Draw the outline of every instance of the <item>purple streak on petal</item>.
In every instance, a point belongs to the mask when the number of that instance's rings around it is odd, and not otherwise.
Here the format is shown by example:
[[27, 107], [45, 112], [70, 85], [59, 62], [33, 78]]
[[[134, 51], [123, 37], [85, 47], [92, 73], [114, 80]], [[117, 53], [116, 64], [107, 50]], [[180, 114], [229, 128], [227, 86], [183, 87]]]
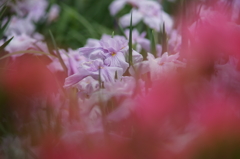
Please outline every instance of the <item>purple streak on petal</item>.
[[115, 55], [111, 55], [107, 58], [105, 59], [104, 64], [105, 64], [111, 67], [118, 67], [122, 68], [124, 72], [126, 71], [129, 66], [129, 65], [126, 61], [124, 55], [120, 52], [116, 53]]
[[127, 39], [126, 39], [122, 36], [114, 36], [114, 38], [108, 37], [104, 37], [100, 40], [100, 44], [102, 47], [102, 49], [106, 50], [110, 53], [113, 52], [117, 52], [128, 46], [128, 42]]

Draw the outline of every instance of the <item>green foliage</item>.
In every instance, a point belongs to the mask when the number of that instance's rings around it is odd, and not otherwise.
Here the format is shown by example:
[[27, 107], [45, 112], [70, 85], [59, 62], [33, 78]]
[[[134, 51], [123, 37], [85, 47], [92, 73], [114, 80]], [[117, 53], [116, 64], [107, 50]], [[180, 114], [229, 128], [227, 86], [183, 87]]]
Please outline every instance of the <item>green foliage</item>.
[[[3, 39], [4, 37], [4, 33], [9, 23], [11, 18], [7, 14], [8, 7], [7, 9], [6, 4], [7, 1], [1, 5], [0, 8], [0, 39]], [[4, 49], [10, 42], [13, 38], [14, 37], [12, 37], [3, 44], [0, 47], [0, 51], [1, 53]], [[4, 19], [5, 18], [7, 19]]]
[[52, 32], [59, 47], [76, 49], [83, 46], [88, 38], [100, 38], [104, 34], [111, 34], [113, 30], [112, 30], [114, 23], [114, 19], [110, 16], [108, 7], [112, 0], [76, 0], [51, 0], [51, 4], [55, 3], [61, 6], [61, 11], [58, 20], [50, 24], [45, 21], [37, 24], [37, 30], [44, 35], [49, 41], [51, 38], [48, 31], [50, 29]]
[[51, 37], [53, 45], [54, 45], [54, 49], [56, 50], [57, 56], [61, 65], [63, 68], [66, 74], [67, 74], [67, 68], [61, 56], [57, 47], [57, 45], [55, 41], [54, 37], [51, 31], [49, 29], [49, 33]]
[[154, 35], [154, 30], [151, 29], [151, 31], [149, 28], [150, 34], [151, 39], [150, 37], [151, 45], [151, 50], [152, 54], [156, 57], [157, 52], [156, 47], [156, 42], [154, 41], [156, 41], [154, 36], [155, 34]]
[[162, 32], [162, 36], [161, 41], [162, 39], [162, 54], [168, 51], [168, 45], [167, 38], [167, 34], [165, 28], [165, 23], [163, 23]]
[[132, 24], [132, 12], [131, 14], [130, 26], [129, 37], [129, 66], [132, 66], [133, 62], [132, 64], [132, 49], [133, 51], [132, 42], [132, 27], [133, 29]]
[[0, 52], [4, 50], [4, 49], [11, 41], [14, 37], [11, 38], [4, 43], [4, 44], [0, 46]]

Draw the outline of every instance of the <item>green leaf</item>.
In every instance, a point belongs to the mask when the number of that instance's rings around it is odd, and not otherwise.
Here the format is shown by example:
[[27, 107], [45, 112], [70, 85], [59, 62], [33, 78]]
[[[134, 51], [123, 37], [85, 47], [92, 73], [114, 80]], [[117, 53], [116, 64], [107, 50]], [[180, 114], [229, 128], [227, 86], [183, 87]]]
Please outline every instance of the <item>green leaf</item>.
[[0, 12], [0, 20], [6, 10], [8, 8], [5, 6], [3, 6]]
[[5, 6], [6, 4], [9, 0], [6, 0], [1, 6], [0, 4], [0, 8]]
[[94, 29], [89, 21], [73, 9], [68, 6], [63, 4], [63, 6], [62, 4], [64, 10], [70, 15], [68, 16], [72, 16], [74, 18], [84, 26], [88, 31], [91, 35], [93, 37], [95, 37], [96, 33], [95, 29]]
[[66, 74], [67, 72], [67, 68], [58, 50], [54, 37], [51, 31], [49, 30], [50, 35], [55, 49], [57, 53], [57, 56], [59, 60], [61, 65], [63, 68]]
[[131, 14], [130, 26], [129, 37], [129, 66], [132, 66], [133, 65], [132, 60], [132, 12]]
[[165, 23], [163, 23], [162, 34], [162, 53], [160, 54], [162, 54], [168, 51], [168, 45], [167, 38], [167, 34], [165, 28]]
[[98, 29], [96, 30], [98, 31], [101, 36], [102, 34], [103, 33], [110, 34], [111, 32], [111, 30], [105, 26], [103, 25], [98, 24], [98, 23], [95, 22], [93, 23], [94, 29]]
[[11, 38], [4, 43], [4, 44], [0, 46], [0, 52], [4, 50], [4, 49], [10, 42], [14, 37]]
[[118, 75], [116, 70], [115, 72], [115, 77], [114, 77], [116, 81], [118, 79]]
[[5, 135], [7, 135], [8, 134], [7, 129], [6, 131], [4, 127], [0, 122], [0, 132], [4, 134]]
[[101, 69], [99, 65], [99, 76], [98, 80], [99, 84], [99, 89], [103, 88], [102, 87], [101, 72]]
[[118, 22], [118, 27], [120, 31], [127, 40], [127, 36], [125, 34], [123, 29], [119, 23]]
[[2, 38], [4, 34], [4, 32], [6, 29], [11, 19], [9, 18], [5, 24], [4, 24], [2, 28], [1, 26], [0, 33], [0, 38]]
[[154, 30], [152, 30], [150, 31], [151, 37], [151, 50], [152, 54], [156, 57], [157, 52], [156, 49], [156, 44], [154, 34]]
[[114, 32], [113, 30], [112, 35], [111, 37], [114, 38]]

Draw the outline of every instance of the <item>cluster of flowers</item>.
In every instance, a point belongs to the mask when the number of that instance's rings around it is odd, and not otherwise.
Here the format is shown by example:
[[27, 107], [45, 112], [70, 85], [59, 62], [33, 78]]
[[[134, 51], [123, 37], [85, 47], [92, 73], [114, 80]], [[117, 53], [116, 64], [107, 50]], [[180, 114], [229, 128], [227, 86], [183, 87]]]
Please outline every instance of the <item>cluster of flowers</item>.
[[173, 25], [173, 21], [169, 15], [165, 12], [163, 10], [161, 6], [157, 1], [139, 0], [116, 0], [109, 7], [111, 15], [115, 15], [127, 4], [131, 5], [133, 8], [131, 11], [131, 13], [127, 14], [120, 18], [120, 24], [124, 27], [126, 27], [130, 25], [129, 20], [130, 22], [131, 14], [132, 12], [133, 16], [133, 25], [135, 25], [141, 21], [142, 20], [147, 25], [151, 28], [157, 30], [155, 31], [160, 31], [160, 28], [164, 22], [166, 26], [166, 28], [169, 32], [172, 29]]
[[[69, 49], [49, 50], [45, 43], [33, 31], [29, 33], [16, 26], [10, 22], [6, 35], [15, 37], [4, 49], [11, 54], [10, 64], [6, 67], [7, 72], [2, 73], [1, 85], [5, 85], [6, 92], [15, 100], [6, 103], [14, 111], [13, 119], [17, 120], [14, 124], [21, 133], [3, 138], [1, 144], [0, 157], [37, 158], [49, 159], [74, 158], [92, 159], [133, 158], [165, 159], [174, 158], [239, 158], [240, 138], [240, 110], [239, 106], [240, 98], [240, 73], [239, 69], [240, 49], [239, 6], [238, 0], [233, 1], [221, 0], [212, 3], [202, 0], [191, 6], [195, 12], [187, 18], [183, 16], [180, 28], [174, 29], [173, 24], [174, 20], [165, 12], [157, 1], [149, 0], [114, 0], [109, 8], [111, 13], [114, 17], [127, 3], [132, 6], [131, 14], [125, 15], [119, 19], [119, 24], [124, 28], [130, 25], [130, 29], [125, 29], [124, 35], [102, 35], [102, 39], [88, 39], [86, 45], [76, 50]], [[38, 1], [33, 3], [27, 0], [8, 4], [22, 19], [29, 21], [25, 25], [36, 21], [45, 16], [46, 1]], [[139, 33], [138, 29], [131, 29], [140, 21], [163, 36], [161, 44], [157, 44], [158, 39], [152, 40], [146, 38], [147, 32]], [[58, 8], [48, 14], [48, 19], [55, 19]], [[23, 52], [34, 54], [27, 57]], [[38, 5], [39, 9], [34, 9], [34, 5]], [[42, 55], [37, 57], [34, 53]], [[152, 36], [148, 32], [148, 37]], [[8, 150], [12, 150], [10, 155]]]
[[[60, 11], [60, 7], [56, 4], [51, 5], [49, 10], [47, 13], [46, 11], [49, 5], [50, 5], [47, 0], [25, 0], [21, 1], [7, 1], [2, 4], [6, 4], [10, 9], [10, 12], [14, 13], [14, 15], [10, 17], [12, 18], [7, 17], [3, 19], [3, 24], [7, 24], [8, 26], [4, 33], [5, 37], [4, 39], [1, 39], [0, 44], [3, 44], [6, 40], [11, 38], [14, 37], [11, 43], [4, 49], [10, 53], [27, 50], [31, 48], [32, 49], [37, 50], [41, 50], [45, 52], [49, 52], [45, 43], [41, 41], [45, 39], [44, 38], [41, 34], [36, 32], [35, 23], [37, 23], [44, 20], [48, 21], [49, 23], [57, 19], [58, 16]], [[15, 55], [15, 57], [19, 56], [20, 55]]]

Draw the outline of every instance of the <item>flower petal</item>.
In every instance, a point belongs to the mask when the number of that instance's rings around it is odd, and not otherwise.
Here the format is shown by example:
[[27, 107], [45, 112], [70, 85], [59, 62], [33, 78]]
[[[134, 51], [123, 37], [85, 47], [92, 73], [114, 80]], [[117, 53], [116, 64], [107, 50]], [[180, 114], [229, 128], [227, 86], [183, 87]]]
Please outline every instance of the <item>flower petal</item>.
[[109, 7], [110, 13], [112, 16], [116, 15], [124, 6], [126, 3], [126, 1], [124, 0], [116, 0], [112, 2]]
[[85, 73], [78, 73], [70, 76], [65, 79], [65, 82], [63, 87], [66, 88], [68, 88], [75, 84], [76, 84], [84, 78], [88, 76], [89, 75], [86, 71]]
[[143, 56], [139, 53], [134, 50], [133, 50], [132, 54], [133, 58], [133, 63], [137, 63], [142, 61], [143, 60]]
[[101, 77], [103, 81], [108, 82], [114, 82], [115, 80], [115, 74], [117, 71], [117, 74], [119, 78], [121, 77], [123, 73], [123, 69], [118, 67], [104, 67], [101, 71]]
[[[138, 11], [134, 9], [132, 11], [132, 25], [135, 25], [140, 22], [143, 17], [143, 15]], [[127, 14], [123, 16], [120, 18], [120, 22], [121, 26], [126, 27], [130, 25], [131, 13], [130, 13], [128, 14]]]
[[124, 55], [120, 52], [116, 53], [115, 55], [111, 55], [107, 58], [104, 60], [104, 63], [109, 66], [113, 67], [117, 67], [122, 68], [124, 72], [126, 71], [129, 65], [126, 61]]

